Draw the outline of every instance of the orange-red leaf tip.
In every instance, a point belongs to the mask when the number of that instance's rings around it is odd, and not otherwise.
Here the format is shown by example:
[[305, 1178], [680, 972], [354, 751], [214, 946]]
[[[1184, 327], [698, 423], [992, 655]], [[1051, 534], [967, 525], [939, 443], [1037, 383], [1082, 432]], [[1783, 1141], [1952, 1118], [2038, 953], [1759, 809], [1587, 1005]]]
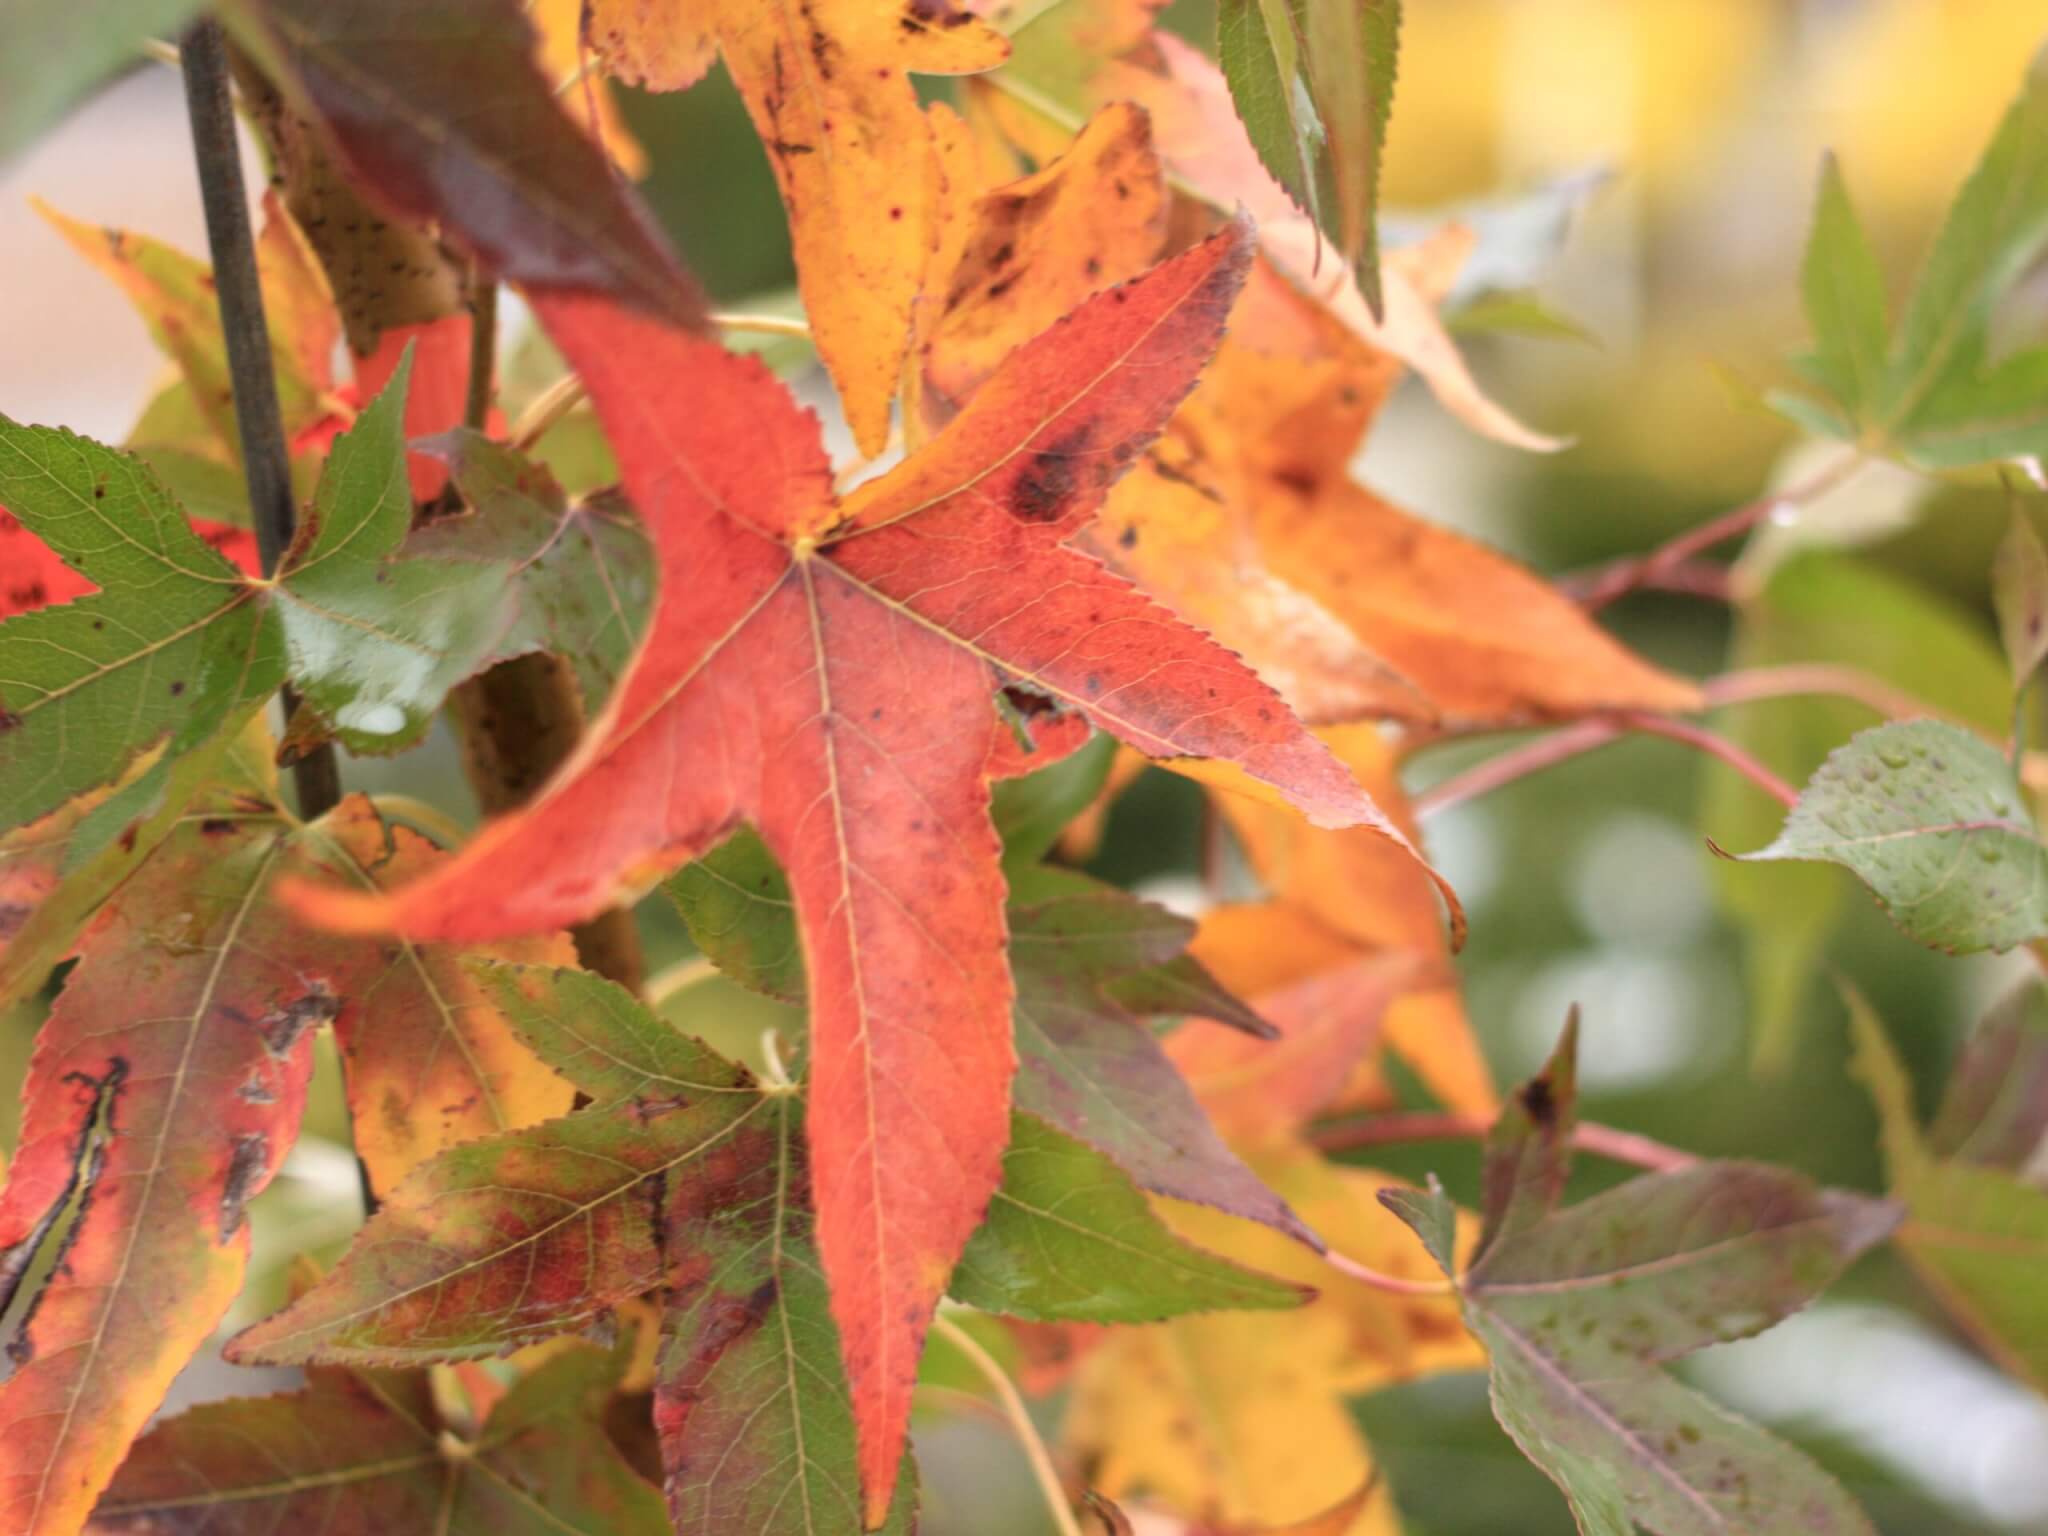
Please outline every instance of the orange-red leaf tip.
[[279, 880], [275, 893], [278, 901], [296, 915], [313, 926], [332, 932], [356, 935], [376, 935], [396, 931], [400, 904], [385, 895], [347, 889], [287, 875]]

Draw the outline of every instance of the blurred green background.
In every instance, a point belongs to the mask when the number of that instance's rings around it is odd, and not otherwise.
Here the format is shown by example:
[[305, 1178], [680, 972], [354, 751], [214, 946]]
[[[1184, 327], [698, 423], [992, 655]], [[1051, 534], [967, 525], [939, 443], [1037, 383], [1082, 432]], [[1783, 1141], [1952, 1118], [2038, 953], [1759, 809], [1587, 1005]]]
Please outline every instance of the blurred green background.
[[[1409, 0], [1383, 195], [1404, 213], [1503, 197], [1594, 167], [1607, 170], [1540, 291], [1591, 333], [1594, 344], [1477, 337], [1470, 354], [1485, 384], [1525, 421], [1575, 440], [1554, 457], [1524, 455], [1475, 439], [1409, 386], [1383, 417], [1357, 472], [1410, 507], [1560, 573], [1643, 548], [1758, 494], [1798, 446], [1791, 429], [1747, 401], [1801, 337], [1796, 267], [1822, 151], [1836, 151], [1897, 293], [2048, 29], [2048, 3], [2016, 0]], [[1639, 739], [1584, 757], [1429, 823], [1430, 850], [1464, 892], [1473, 934], [1461, 963], [1472, 1015], [1502, 1082], [1537, 1064], [1571, 1001], [1585, 1008], [1586, 1114], [1701, 1152], [1781, 1161], [1851, 1188], [1881, 1188], [1870, 1103], [1849, 1075], [1837, 976], [1868, 994], [1931, 1102], [1963, 1033], [2024, 964], [1935, 957], [1900, 938], [1843, 871], [1715, 865], [1702, 836], [1747, 849], [1770, 835], [1776, 808], [1674, 743]], [[1724, 1400], [1802, 1441], [1847, 1479], [1887, 1533], [2048, 1531], [2048, 1406], [1986, 1367], [1896, 1261], [1880, 1253], [1806, 1317], [1687, 1369]], [[1878, 531], [1854, 550], [1792, 560], [1740, 622], [1724, 604], [1656, 593], [1627, 599], [1607, 614], [1623, 637], [1663, 664], [1699, 677], [1748, 661], [1831, 655], [1892, 671], [1938, 703], [1960, 708], [2004, 689], [1987, 606], [1987, 570], [2008, 506], [1998, 490], [1900, 486], [1861, 479], [1832, 510]], [[120, 147], [176, 97], [138, 77], [0, 177], [0, 242], [26, 253], [0, 332], [34, 362], [0, 409], [114, 435], [142, 398], [104, 356], [44, 346], [32, 307], [148, 348], [100, 277], [51, 255], [22, 195], [199, 244], [189, 187], [156, 188]], [[682, 96], [621, 95], [653, 165], [643, 189], [717, 299], [735, 307], [789, 286], [788, 242], [764, 155], [723, 72]], [[1492, 1426], [1479, 1376], [1393, 1388], [1355, 1404], [1416, 1536], [1567, 1533], [1564, 1504]], [[1002, 1431], [968, 1417], [925, 1425], [930, 1536], [1025, 1536], [1047, 1527]], [[353, 1180], [331, 1062], [323, 1068], [308, 1137], [255, 1223], [264, 1260], [340, 1241], [353, 1221]], [[1096, 867], [1169, 896], [1193, 891], [1201, 844], [1197, 792], [1155, 772], [1118, 805]], [[1791, 778], [1870, 716], [1795, 702], [1722, 718]], [[445, 740], [397, 762], [350, 764], [350, 787], [401, 790], [468, 810]], [[692, 1028], [749, 1041], [773, 1015], [714, 980], [683, 991], [673, 1006]], [[1471, 1148], [1435, 1145], [1380, 1154], [1378, 1164], [1414, 1177], [1433, 1169], [1469, 1199], [1477, 1165]], [[689, 958], [679, 924], [654, 902], [644, 916], [655, 966]], [[24, 1065], [37, 1009], [23, 1008], [0, 1029], [6, 1071]], [[2048, 288], [2037, 273], [2002, 322], [2037, 335]], [[1503, 743], [1426, 754], [1412, 776], [1423, 785]], [[180, 1396], [251, 1389], [247, 1375], [212, 1366], [181, 1385]], [[1214, 20], [1206, 0], [1175, 0], [1167, 22], [1204, 41]], [[242, 1313], [276, 1294], [274, 1263]], [[1786, 941], [1805, 922], [1820, 942], [1808, 950]], [[1616, 1173], [1597, 1164], [1581, 1171], [1587, 1189]], [[14, 1106], [0, 1103], [0, 1133], [11, 1143]]]

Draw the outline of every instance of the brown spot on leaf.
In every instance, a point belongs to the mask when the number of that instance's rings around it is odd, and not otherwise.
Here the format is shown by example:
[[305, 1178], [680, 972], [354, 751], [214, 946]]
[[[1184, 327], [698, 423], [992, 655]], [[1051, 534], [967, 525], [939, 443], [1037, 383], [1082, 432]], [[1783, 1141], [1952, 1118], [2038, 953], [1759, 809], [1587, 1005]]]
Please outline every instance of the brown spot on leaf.
[[224, 1244], [238, 1232], [244, 1220], [246, 1203], [267, 1178], [269, 1171], [269, 1139], [263, 1132], [242, 1133], [235, 1138], [220, 1199], [220, 1239]]

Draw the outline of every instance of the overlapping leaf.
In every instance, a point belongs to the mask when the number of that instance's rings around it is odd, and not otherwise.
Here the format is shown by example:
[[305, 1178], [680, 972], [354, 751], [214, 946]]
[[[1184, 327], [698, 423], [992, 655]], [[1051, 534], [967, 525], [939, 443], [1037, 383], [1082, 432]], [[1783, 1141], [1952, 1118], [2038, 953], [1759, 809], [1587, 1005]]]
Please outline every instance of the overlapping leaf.
[[[334, 1274], [289, 1309], [234, 1341], [235, 1358], [380, 1365], [484, 1355], [591, 1323], [606, 1309], [664, 1283], [672, 1289], [671, 1341], [661, 1368], [656, 1410], [668, 1464], [671, 1507], [682, 1528], [733, 1521], [761, 1531], [860, 1529], [852, 1410], [814, 1239], [801, 1098], [786, 1089], [756, 1087], [744, 1073], [654, 1017], [622, 991], [583, 973], [499, 967], [486, 980], [540, 1054], [592, 1097], [592, 1106], [562, 1120], [455, 1147], [399, 1186]], [[976, 1302], [1025, 1315], [1086, 1318], [1157, 1317], [1209, 1306], [1291, 1306], [1300, 1291], [1183, 1244], [1150, 1215], [1136, 1189], [1098, 1156], [1027, 1120], [997, 1196], [998, 1212], [969, 1247], [962, 1283]], [[907, 1527], [910, 1501], [898, 1497], [892, 1520]]]
[[383, 1536], [429, 1530], [449, 1536], [666, 1536], [670, 1529], [658, 1493], [637, 1476], [605, 1433], [604, 1410], [619, 1376], [620, 1360], [588, 1345], [574, 1344], [550, 1356], [509, 1388], [479, 1428], [447, 1422], [426, 1373], [312, 1371], [304, 1388], [286, 1395], [205, 1403], [157, 1427], [139, 1442], [86, 1525], [87, 1536], [149, 1536], [169, 1530], [202, 1529], [216, 1536], [254, 1536], [307, 1524], [329, 1536]]
[[1666, 1375], [1662, 1366], [1706, 1345], [1752, 1336], [1797, 1310], [1898, 1222], [1896, 1206], [1816, 1187], [1802, 1175], [1749, 1163], [1707, 1163], [1641, 1177], [1568, 1209], [1559, 1209], [1575, 1116], [1575, 1024], [1544, 1071], [1517, 1091], [1486, 1144], [1484, 1229], [1460, 1275], [1448, 1246], [1450, 1207], [1440, 1188], [1425, 1196], [1396, 1191], [1383, 1196], [1455, 1280], [1466, 1323], [1487, 1347], [1496, 1417], [1528, 1457], [1563, 1489], [1583, 1532], [1627, 1536], [1637, 1525], [1670, 1536], [1741, 1531], [1758, 1533], [1870, 1532], [1872, 1526], [1845, 1492], [1801, 1453]]
[[238, 0], [226, 13], [258, 56], [279, 66], [305, 104], [325, 123], [363, 194], [417, 222], [437, 220], [500, 274], [513, 281], [603, 291], [684, 326], [700, 323], [701, 302], [629, 190], [613, 175], [600, 149], [571, 122], [535, 61], [532, 29], [516, 0], [373, 0], [335, 7], [315, 0]]
[[247, 790], [225, 793], [181, 821], [100, 911], [36, 1045], [20, 1152], [0, 1200], [0, 1300], [34, 1285], [11, 1351], [16, 1368], [0, 1390], [0, 1503], [10, 1529], [31, 1533], [74, 1531], [136, 1432], [238, 1292], [248, 1252], [246, 1206], [271, 1178], [295, 1139], [310, 1066], [310, 1032], [337, 1019], [345, 1031], [389, 1027], [365, 1013], [405, 991], [404, 958], [384, 946], [303, 929], [269, 898], [281, 870], [369, 880], [346, 849], [375, 823], [361, 802], [346, 803], [332, 821], [303, 830]]
[[1239, 228], [1084, 306], [1010, 359], [943, 434], [895, 470], [837, 502], [813, 428], [766, 372], [703, 342], [590, 297], [536, 294], [538, 312], [589, 388], [662, 561], [664, 596], [636, 665], [574, 758], [530, 807], [489, 827], [450, 870], [387, 902], [307, 893], [323, 921], [454, 939], [528, 930], [586, 917], [650, 874], [751, 821], [791, 876], [815, 995], [811, 1136], [824, 1256], [863, 1428], [869, 1499], [883, 1499], [895, 1465], [923, 1322], [998, 1176], [1013, 1062], [996, 847], [985, 817], [993, 690], [1018, 683], [1149, 751], [1287, 796], [1320, 821], [1390, 827], [1339, 767], [1237, 660], [1065, 544], [1189, 386], [1213, 345], [1248, 254]]
[[31, 0], [11, 13], [9, 44], [0, 73], [0, 159], [14, 155], [96, 83], [122, 69], [145, 38], [175, 33], [200, 7], [196, 0], [121, 0], [120, 4], [81, 10], [63, 0]]
[[2048, 1391], [2048, 1301], [2038, 1280], [2048, 1256], [2048, 1188], [2043, 1187], [2038, 1156], [2048, 1112], [2048, 1030], [2040, 985], [2028, 981], [1982, 1022], [1950, 1079], [1934, 1123], [1924, 1133], [1918, 1124], [1911, 1082], [1875, 1015], [1858, 995], [1848, 997], [1855, 1046], [1854, 1067], [1876, 1101], [1892, 1189], [1908, 1210], [1895, 1242], [1950, 1311], [1990, 1355], [2040, 1391]]
[[783, 195], [803, 298], [819, 354], [840, 389], [847, 421], [863, 453], [880, 453], [936, 228], [941, 189], [931, 131], [910, 76], [975, 73], [998, 66], [1009, 52], [1001, 35], [953, 0], [817, 0], [795, 9], [740, 0], [719, 0], [689, 16], [634, 0], [598, 0], [586, 11], [586, 31], [609, 68], [622, 78], [666, 90], [692, 84], [718, 50], [744, 98]]

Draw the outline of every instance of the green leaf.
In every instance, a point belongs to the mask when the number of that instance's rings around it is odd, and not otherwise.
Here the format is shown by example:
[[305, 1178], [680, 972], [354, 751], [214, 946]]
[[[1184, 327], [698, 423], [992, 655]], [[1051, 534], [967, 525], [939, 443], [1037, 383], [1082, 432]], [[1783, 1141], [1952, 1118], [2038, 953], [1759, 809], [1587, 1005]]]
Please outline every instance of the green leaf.
[[592, 496], [572, 505], [545, 467], [477, 433], [462, 430], [411, 445], [445, 461], [472, 515], [441, 520], [418, 531], [405, 546], [406, 558], [498, 567], [516, 578], [520, 611], [498, 650], [545, 649], [563, 657], [575, 672], [587, 713], [594, 715], [626, 669], [643, 633], [653, 600], [655, 563], [645, 531], [618, 493]]
[[1122, 1323], [1156, 1321], [1195, 1310], [1290, 1308], [1309, 1298], [1302, 1288], [1252, 1271], [1176, 1238], [1153, 1212], [1144, 1195], [1107, 1158], [1028, 1114], [1014, 1115], [1001, 1186], [957, 1266], [949, 1290], [955, 1299], [983, 1310], [1039, 1321]]
[[[1575, 1072], [1575, 1033], [1569, 1026], [1549, 1065], [1515, 1095], [1485, 1147], [1487, 1224], [1471, 1266], [1457, 1283], [1466, 1324], [1488, 1349], [1494, 1413], [1519, 1448], [1564, 1491], [1582, 1530], [1628, 1535], [1638, 1525], [1666, 1536], [1802, 1536], [1812, 1532], [1868, 1533], [1870, 1526], [1848, 1495], [1804, 1455], [1674, 1380], [1661, 1367], [1702, 1347], [1754, 1336], [1805, 1305], [1855, 1257], [1888, 1235], [1901, 1213], [1886, 1202], [1819, 1189], [1801, 1174], [1752, 1164], [1711, 1163], [1640, 1177], [1566, 1210], [1558, 1210]], [[1385, 1199], [1446, 1264], [1450, 1221], [1439, 1196]]]
[[[1739, 610], [1729, 669], [1736, 672], [1815, 663], [1847, 666], [1913, 696], [1937, 699], [1959, 719], [1987, 731], [2002, 732], [2011, 725], [2012, 699], [2006, 671], [1975, 614], [1861, 559], [1818, 550], [1786, 558]], [[1849, 888], [1841, 876], [1823, 867], [1793, 864], [1748, 867], [1716, 862], [1712, 874], [1719, 899], [1739, 927], [1746, 952], [1753, 1047], [1760, 1069], [1781, 1065], [1795, 1044], [1822, 950], [1838, 923]], [[1879, 718], [1869, 707], [1832, 696], [1764, 700], [1726, 713], [1719, 728], [1793, 784], [1806, 781], [1835, 746]], [[1783, 809], [1740, 776], [1714, 764], [1706, 772], [1700, 827], [1722, 847], [1753, 847], [1771, 840], [1783, 820]]]
[[[395, 561], [413, 517], [402, 414], [412, 362], [409, 352], [385, 389], [336, 442], [322, 473], [311, 512], [280, 577], [276, 600], [295, 677], [306, 705], [354, 753], [389, 753], [420, 740], [449, 689], [493, 660], [503, 659], [513, 600], [509, 584], [471, 566], [436, 560]], [[294, 718], [287, 746], [300, 749], [318, 736], [312, 721]]]
[[620, 1360], [587, 1344], [570, 1344], [516, 1383], [494, 1409], [473, 1444], [442, 1422], [425, 1374], [311, 1372], [305, 1389], [278, 1396], [207, 1403], [166, 1421], [137, 1443], [87, 1527], [89, 1536], [127, 1536], [202, 1526], [212, 1536], [257, 1536], [302, 1526], [339, 1532], [434, 1532], [452, 1536], [664, 1536], [670, 1529], [659, 1494], [635, 1474], [604, 1432], [604, 1411], [618, 1380]]
[[[1185, 953], [1193, 924], [1076, 873], [1039, 867], [1006, 869], [1013, 899], [1008, 914], [1019, 1070], [1013, 1090], [1016, 1106], [1089, 1145], [1151, 1192], [1229, 1210], [1314, 1244], [1313, 1233], [1227, 1149], [1140, 1015], [1171, 1011], [1212, 1018], [1257, 1034], [1268, 1028]], [[803, 1002], [804, 976], [788, 886], [772, 856], [752, 829], [744, 828], [666, 883], [700, 948], [732, 979], [783, 1002]]]
[[1887, 428], [1910, 446], [1917, 427], [1948, 393], [1969, 385], [1981, 368], [1990, 318], [2000, 298], [2033, 262], [2048, 239], [2048, 51], [2035, 57], [2016, 100], [1951, 208], [1912, 293], [1894, 337], [1880, 409]]
[[258, 588], [196, 535], [153, 473], [139, 461], [58, 429], [24, 427], [0, 418], [0, 503], [101, 591], [22, 615], [0, 625], [0, 829], [24, 824], [123, 774], [142, 753], [162, 743], [173, 758], [221, 733], [244, 706], [269, 696], [283, 679], [284, 648]]
[[1992, 571], [1992, 596], [2001, 636], [2016, 690], [2024, 689], [2048, 652], [2048, 552], [2024, 509], [2015, 506], [2007, 532], [1998, 549]]
[[1430, 1174], [1425, 1192], [1396, 1188], [1380, 1189], [1377, 1197], [1382, 1205], [1415, 1231], [1427, 1250], [1448, 1278], [1455, 1278], [1456, 1208], [1436, 1176]]
[[1956, 1062], [1927, 1138], [1932, 1155], [1949, 1160], [2017, 1171], [2028, 1170], [2048, 1133], [2048, 990], [2035, 978], [2022, 982], [1984, 1017]]
[[1902, 931], [1920, 943], [1956, 954], [2005, 949], [2048, 933], [2048, 849], [2043, 849], [2008, 761], [1980, 737], [1951, 725], [1928, 720], [1885, 725], [1863, 732], [1833, 753], [1811, 779], [1771, 845], [1740, 857], [1744, 861], [1798, 860], [1837, 863], [1858, 874]]
[[199, 0], [109, 0], [105, 3], [82, 7], [65, 0], [13, 0], [9, 7], [7, 47], [0, 51], [0, 161], [13, 157], [95, 85], [140, 58], [140, 44], [149, 37], [174, 37], [201, 7]]
[[[2048, 1392], [2048, 1289], [2040, 1281], [2048, 1266], [2048, 1192], [2016, 1171], [2020, 1163], [1998, 1166], [1959, 1159], [1970, 1138], [1957, 1145], [1963, 1118], [1978, 1119], [1955, 1105], [1964, 1097], [1981, 1100], [1984, 1087], [2034, 1088], [2032, 1114], [2039, 1115], [2041, 1071], [2038, 997], [2027, 1000], [2024, 1045], [2028, 1066], [2014, 1081], [1994, 1086], [1960, 1068], [1935, 1127], [1935, 1143], [1923, 1136], [1915, 1118], [1912, 1084], [1874, 1013], [1860, 996], [1847, 993], [1855, 1049], [1852, 1066], [1876, 1102], [1893, 1193], [1907, 1206], [1908, 1216], [1895, 1243], [1945, 1306], [1988, 1353], [2040, 1391]], [[2007, 1138], [2004, 1155], [2009, 1157], [2015, 1140]]]
[[1506, 335], [1536, 339], [1570, 341], [1599, 346], [1598, 338], [1580, 322], [1550, 306], [1536, 294], [1525, 290], [1505, 290], [1484, 294], [1446, 317], [1446, 328], [1453, 336]]
[[[595, 1323], [612, 1304], [667, 1284], [670, 1299], [655, 1399], [673, 1519], [678, 1529], [858, 1534], [861, 1520], [853, 1425], [839, 1345], [812, 1236], [799, 1096], [756, 1088], [745, 1072], [660, 1020], [623, 989], [585, 972], [481, 963], [474, 966], [538, 1054], [592, 1097], [591, 1106], [559, 1120], [457, 1146], [419, 1169], [395, 1190], [332, 1274], [287, 1309], [232, 1341], [233, 1358], [375, 1365], [482, 1356]], [[912, 1474], [906, 1457], [888, 1530], [906, 1532], [915, 1516]]]
[[1024, 776], [999, 781], [992, 788], [991, 819], [1003, 844], [1003, 865], [1006, 876], [1034, 867], [1050, 853], [1063, 830], [1096, 799], [1106, 781], [1116, 751], [1115, 739], [1098, 731], [1086, 744], [1053, 764]]
[[1376, 319], [1382, 314], [1376, 222], [1380, 167], [1395, 83], [1400, 19], [1400, 0], [1223, 0], [1218, 9], [1217, 52], [1236, 109], [1263, 164], [1304, 212], [1331, 236], [1356, 269], [1360, 288]]
[[1219, 0], [1216, 24], [1217, 58], [1229, 86], [1235, 108], [1262, 163], [1295, 202], [1318, 226], [1324, 222], [1317, 171], [1326, 146], [1325, 129], [1309, 90], [1302, 54], [1303, 0]]
[[1815, 339], [1814, 351], [1806, 361], [1806, 372], [1853, 417], [1860, 416], [1881, 383], [1889, 331], [1883, 276], [1850, 199], [1835, 158], [1831, 155], [1824, 160], [1813, 225], [1804, 257], [1802, 288], [1805, 311]]

